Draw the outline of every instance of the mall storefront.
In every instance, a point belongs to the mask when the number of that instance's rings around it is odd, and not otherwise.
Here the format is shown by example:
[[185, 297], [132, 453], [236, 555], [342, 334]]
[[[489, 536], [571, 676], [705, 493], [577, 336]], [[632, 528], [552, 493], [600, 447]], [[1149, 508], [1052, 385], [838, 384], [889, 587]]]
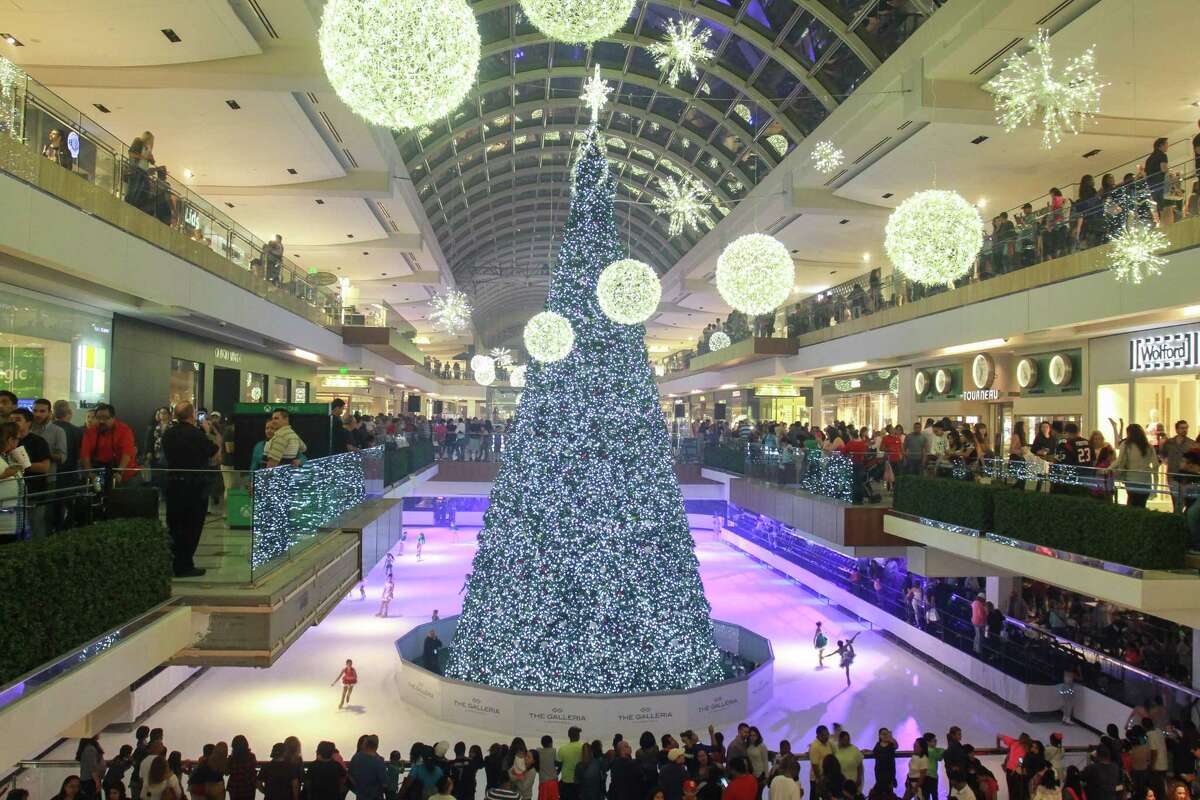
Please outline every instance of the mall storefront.
[[1112, 437], [1114, 425], [1137, 423], [1144, 427], [1151, 441], [1155, 443], [1155, 431], [1161, 424], [1164, 437], [1173, 435], [1174, 422], [1187, 419], [1191, 428], [1189, 435], [1195, 437], [1200, 426], [1200, 359], [1200, 324], [1155, 328], [1094, 339], [1089, 344], [1090, 363], [1089, 382], [1096, 420], [1103, 425], [1106, 437]]
[[38, 397], [52, 400], [67, 399], [76, 407], [89, 407], [109, 399], [113, 316], [108, 312], [0, 284], [0, 387], [17, 395], [19, 404], [29, 408]]
[[854, 374], [839, 375], [821, 379], [818, 383], [819, 391], [820, 417], [817, 421], [823, 428], [838, 422], [857, 428], [865, 426], [872, 430], [878, 430], [889, 424], [895, 424], [899, 418], [900, 369], [890, 368]]
[[188, 402], [229, 416], [237, 403], [313, 402], [315, 371], [313, 366], [251, 350], [232, 344], [185, 333], [138, 319], [117, 315], [113, 319], [113, 383], [111, 396], [119, 416], [137, 430], [149, 425], [156, 408]]

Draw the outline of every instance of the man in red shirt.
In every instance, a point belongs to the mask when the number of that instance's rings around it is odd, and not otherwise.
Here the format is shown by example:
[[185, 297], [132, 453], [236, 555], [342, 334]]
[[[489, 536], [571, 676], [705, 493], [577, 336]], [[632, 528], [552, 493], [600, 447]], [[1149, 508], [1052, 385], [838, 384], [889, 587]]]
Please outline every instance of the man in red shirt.
[[114, 485], [133, 482], [138, 477], [137, 451], [132, 430], [124, 423], [117, 420], [113, 405], [101, 403], [94, 408], [96, 426], [85, 428], [80, 449], [80, 468], [86, 470], [102, 468], [112, 470]]
[[760, 794], [757, 779], [750, 772], [748, 761], [745, 757], [739, 756], [729, 760], [729, 770], [733, 777], [722, 793], [722, 800], [757, 800]]

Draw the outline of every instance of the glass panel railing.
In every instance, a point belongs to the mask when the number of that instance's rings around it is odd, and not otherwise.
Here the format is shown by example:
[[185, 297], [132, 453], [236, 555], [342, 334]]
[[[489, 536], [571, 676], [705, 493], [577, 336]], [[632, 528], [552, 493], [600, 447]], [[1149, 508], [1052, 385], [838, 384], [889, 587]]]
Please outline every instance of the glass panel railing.
[[[138, 208], [183, 235], [262, 279], [267, 284], [256, 292], [269, 300], [284, 294], [302, 301], [314, 310], [321, 323], [332, 328], [339, 324], [340, 294], [332, 288], [316, 285], [306, 273], [285, 257], [266, 248], [265, 244], [159, 164], [142, 170], [129, 159], [129, 145], [44, 86], [25, 75], [10, 62], [0, 59], [0, 70], [14, 70], [19, 79], [0, 92], [0, 132], [8, 131], [12, 139], [21, 141], [29, 152], [45, 156], [84, 180]], [[32, 176], [13, 173], [14, 165], [0, 164], [0, 168], [28, 181]]]

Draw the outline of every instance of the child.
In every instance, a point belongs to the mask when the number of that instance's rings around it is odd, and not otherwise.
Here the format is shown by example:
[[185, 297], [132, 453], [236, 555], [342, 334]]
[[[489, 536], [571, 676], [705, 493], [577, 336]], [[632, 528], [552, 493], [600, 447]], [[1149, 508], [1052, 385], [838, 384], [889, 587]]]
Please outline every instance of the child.
[[387, 576], [381, 599], [380, 609], [375, 616], [379, 617], [387, 618], [389, 605], [394, 596], [394, 582], [390, 572]]
[[816, 622], [816, 628], [813, 639], [813, 646], [818, 651], [819, 667], [823, 667], [823, 648], [828, 644], [828, 640], [822, 629], [822, 621]]

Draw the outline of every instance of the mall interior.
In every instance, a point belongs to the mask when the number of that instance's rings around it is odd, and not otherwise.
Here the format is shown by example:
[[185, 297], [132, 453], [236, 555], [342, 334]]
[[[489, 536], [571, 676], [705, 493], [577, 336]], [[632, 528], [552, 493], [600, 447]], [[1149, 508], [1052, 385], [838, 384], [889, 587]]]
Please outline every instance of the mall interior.
[[0, 0], [0, 586], [0, 799], [185, 800], [373, 800], [1085, 800], [1183, 800], [1200, 797], [1200, 85], [1195, 0]]

